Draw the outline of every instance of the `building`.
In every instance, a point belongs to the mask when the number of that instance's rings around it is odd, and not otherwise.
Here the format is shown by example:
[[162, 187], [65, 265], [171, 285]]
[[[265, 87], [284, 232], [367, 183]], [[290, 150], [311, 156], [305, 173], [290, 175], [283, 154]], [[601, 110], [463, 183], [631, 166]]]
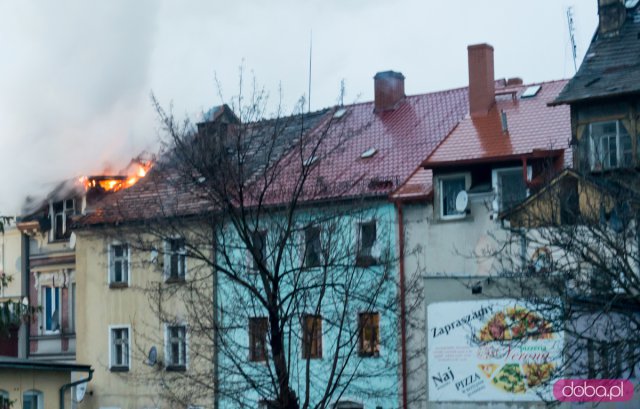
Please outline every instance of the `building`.
[[83, 397], [76, 395], [75, 385], [84, 385], [91, 380], [93, 369], [88, 365], [49, 362], [30, 359], [6, 358], [0, 358], [0, 404], [9, 403], [10, 407], [35, 409], [50, 408], [72, 408], [74, 403]]
[[[263, 222], [245, 225], [251, 234], [240, 237], [231, 217], [210, 223], [217, 210], [201, 196], [220, 175], [234, 176], [226, 171], [233, 166], [219, 166], [184, 175], [170, 157], [160, 161], [143, 181], [104, 200], [99, 208], [80, 220], [77, 228], [76, 267], [85, 274], [78, 278], [78, 360], [96, 363], [95, 376], [89, 387], [93, 394], [84, 407], [143, 405], [165, 406], [169, 387], [180, 385], [173, 398], [184, 404], [209, 406], [212, 398], [223, 408], [233, 404], [268, 405], [273, 395], [252, 386], [246, 374], [265, 375], [269, 367], [262, 364], [270, 349], [265, 350], [267, 313], [259, 308], [232, 316], [232, 302], [248, 297], [228, 275], [218, 272], [215, 282], [217, 308], [204, 304], [193, 312], [184, 291], [212, 271], [211, 263], [198, 263], [197, 248], [214, 248], [202, 238], [203, 228], [210, 229], [218, 240], [226, 240], [226, 247], [215, 247], [218, 258], [222, 253], [229, 257], [216, 263], [217, 270], [235, 268], [238, 274], [250, 274], [272, 258], [285, 215], [282, 210], [303, 168], [309, 177], [295, 210], [294, 227], [284, 248], [290, 258], [286, 267], [322, 278], [322, 250], [330, 234], [342, 237], [333, 245], [344, 261], [344, 270], [368, 282], [377, 278], [378, 287], [359, 287], [361, 291], [379, 287], [379, 296], [373, 306], [355, 302], [342, 317], [349, 329], [353, 359], [333, 359], [341, 328], [331, 314], [336, 294], [329, 292], [325, 301], [315, 308], [299, 303], [287, 332], [292, 388], [299, 399], [321, 400], [328, 396], [336, 407], [397, 407], [399, 379], [403, 370], [398, 330], [401, 313], [395, 300], [398, 293], [397, 212], [387, 197], [466, 115], [468, 104], [466, 88], [405, 97], [403, 75], [389, 70], [374, 76], [376, 100], [248, 126], [246, 132], [265, 127], [280, 127], [276, 132], [251, 134], [249, 168], [255, 171], [252, 188], [260, 190], [260, 177], [278, 168], [278, 177], [259, 204], [248, 189], [247, 211], [263, 214]], [[225, 107], [211, 111], [211, 120], [200, 125], [193, 155], [220, 150], [220, 145], [233, 154], [235, 145], [224, 145], [230, 135], [236, 135], [244, 124]], [[341, 397], [325, 395], [317, 381], [307, 388], [305, 378], [319, 379], [331, 372], [334, 362], [354, 377]], [[219, 380], [199, 395], [180, 382], [199, 375]], [[158, 290], [172, 297], [162, 300], [163, 310], [158, 308]], [[151, 351], [158, 356], [155, 364], [146, 357]], [[275, 150], [258, 149], [253, 145], [276, 146]], [[216, 327], [219, 331], [214, 342], [208, 338]], [[235, 354], [224, 348], [223, 341], [234, 347]], [[262, 134], [277, 136], [277, 140], [263, 139]], [[210, 371], [212, 361], [217, 363], [213, 377]], [[269, 158], [260, 158], [261, 152], [270, 152]], [[98, 299], [110, 308], [94, 305]], [[177, 359], [177, 371], [168, 364]], [[208, 146], [211, 140], [223, 142]], [[213, 291], [205, 286], [198, 291]]]
[[[493, 47], [486, 44], [469, 46], [469, 113], [422, 163], [405, 183], [391, 195], [402, 215], [403, 265], [407, 281], [417, 283], [407, 291], [407, 304], [420, 306], [408, 317], [407, 346], [408, 368], [407, 383], [409, 408], [472, 407], [482, 403], [512, 407], [544, 407], [536, 393], [512, 394], [491, 386], [491, 377], [500, 373], [497, 366], [491, 374], [482, 373], [477, 357], [467, 357], [463, 363], [437, 355], [449, 348], [476, 353], [461, 329], [443, 335], [434, 330], [475, 311], [521, 307], [517, 305], [506, 307], [508, 300], [518, 298], [517, 286], [510, 295], [509, 280], [496, 278], [534, 263], [540, 253], [516, 243], [509, 258], [495, 256], [510, 236], [500, 215], [540, 189], [551, 178], [571, 163], [571, 152], [568, 145], [571, 132], [569, 111], [564, 107], [548, 107], [568, 82], [556, 81], [525, 85], [521, 79], [494, 80]], [[448, 367], [456, 381], [442, 381]]]

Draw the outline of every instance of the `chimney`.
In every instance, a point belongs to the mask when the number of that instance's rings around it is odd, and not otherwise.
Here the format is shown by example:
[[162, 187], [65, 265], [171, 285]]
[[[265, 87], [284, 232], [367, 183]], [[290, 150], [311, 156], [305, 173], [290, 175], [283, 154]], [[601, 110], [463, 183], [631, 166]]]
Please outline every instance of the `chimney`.
[[626, 16], [625, 0], [598, 0], [598, 9], [599, 19], [598, 34], [607, 37], [616, 36], [624, 23]]
[[469, 91], [469, 105], [471, 116], [476, 117], [486, 115], [495, 101], [495, 89], [493, 47], [488, 44], [478, 44], [468, 46]]
[[385, 71], [383, 72], [378, 72], [374, 77], [375, 99], [375, 107], [374, 112], [379, 112], [396, 109], [399, 103], [405, 98], [404, 87], [404, 80], [405, 78], [402, 73], [393, 71]]

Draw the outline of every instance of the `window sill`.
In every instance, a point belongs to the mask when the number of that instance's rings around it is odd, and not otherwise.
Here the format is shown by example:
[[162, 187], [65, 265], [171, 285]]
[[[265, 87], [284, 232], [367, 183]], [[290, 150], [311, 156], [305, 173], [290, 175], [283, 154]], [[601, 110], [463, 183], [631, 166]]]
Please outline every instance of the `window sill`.
[[373, 266], [378, 265], [378, 261], [375, 257], [368, 255], [358, 255], [356, 258], [356, 266], [361, 267], [369, 267]]
[[437, 218], [432, 220], [432, 224], [441, 224], [465, 222], [472, 222], [474, 221], [474, 217], [468, 214], [460, 217], [457, 217], [444, 219], [440, 217]]
[[114, 366], [110, 367], [110, 372], [129, 372], [130, 368], [127, 366]]
[[182, 284], [186, 282], [185, 277], [182, 277], [170, 276], [166, 278], [164, 282], [167, 284]]
[[380, 357], [380, 353], [378, 352], [373, 353], [369, 352], [359, 352], [358, 355], [359, 357], [364, 358], [378, 358]]
[[109, 284], [109, 288], [112, 289], [122, 289], [127, 288], [129, 287], [128, 283], [124, 282], [112, 282], [110, 283]]
[[166, 367], [166, 371], [173, 372], [185, 372], [186, 370], [186, 366], [184, 365], [170, 365]]

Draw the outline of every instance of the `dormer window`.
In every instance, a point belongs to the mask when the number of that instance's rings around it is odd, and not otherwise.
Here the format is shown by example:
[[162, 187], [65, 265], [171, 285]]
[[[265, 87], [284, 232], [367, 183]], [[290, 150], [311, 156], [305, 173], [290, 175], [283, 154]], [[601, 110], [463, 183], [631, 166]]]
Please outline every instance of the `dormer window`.
[[71, 233], [70, 226], [70, 217], [75, 214], [75, 201], [71, 199], [55, 202], [51, 202], [50, 213], [52, 229], [52, 240], [61, 240], [69, 238]]
[[591, 171], [597, 171], [626, 167], [632, 165], [632, 145], [630, 135], [621, 120], [616, 121], [598, 122], [589, 125], [590, 159]]

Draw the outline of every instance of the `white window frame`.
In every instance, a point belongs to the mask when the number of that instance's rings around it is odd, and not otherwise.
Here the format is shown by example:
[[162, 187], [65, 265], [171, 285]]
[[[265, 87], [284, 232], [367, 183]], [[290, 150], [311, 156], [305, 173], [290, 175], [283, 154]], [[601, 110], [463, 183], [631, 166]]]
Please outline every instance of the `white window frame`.
[[[30, 396], [28, 397], [35, 396], [37, 400], [37, 409], [44, 409], [44, 401], [43, 397], [44, 395], [42, 391], [37, 390], [33, 389], [29, 389], [29, 390], [23, 392], [22, 395], [22, 400], [23, 402], [25, 397]], [[23, 403], [24, 406], [24, 401]]]
[[[61, 334], [62, 318], [62, 291], [61, 287], [44, 286], [40, 286], [40, 293], [42, 310], [41, 319], [42, 333], [46, 335]], [[52, 303], [55, 303], [55, 291], [58, 291], [58, 302], [56, 308], [58, 312], [58, 330], [47, 330], [46, 325], [47, 314], [49, 313], [50, 309], [53, 305], [47, 305], [46, 300], [45, 292], [49, 287], [52, 291], [51, 297]]]
[[[108, 284], [119, 284], [123, 283], [130, 287], [131, 285], [131, 248], [128, 243], [120, 242], [111, 242], [108, 247], [108, 267], [107, 271], [108, 277]], [[117, 246], [126, 246], [126, 250], [127, 281], [115, 281], [114, 278], [115, 274], [114, 265], [115, 252], [114, 247]]]
[[466, 172], [462, 173], [449, 174], [436, 177], [437, 183], [437, 188], [438, 202], [437, 200], [438, 208], [438, 213], [439, 219], [444, 220], [457, 220], [466, 218], [466, 213], [457, 214], [451, 215], [444, 215], [444, 195], [443, 182], [449, 180], [464, 178], [465, 191], [469, 189], [471, 182], [471, 177], [470, 173]]
[[[188, 271], [188, 259], [186, 256], [187, 253], [186, 248], [186, 241], [184, 238], [175, 236], [169, 239], [164, 240], [164, 258], [164, 267], [163, 272], [165, 281], [169, 280], [174, 279], [179, 281], [186, 280]], [[178, 271], [178, 276], [171, 276], [171, 257], [175, 254], [184, 258], [184, 263], [182, 264], [178, 261], [178, 270], [180, 270], [180, 266], [183, 265], [183, 272]], [[171, 250], [171, 240], [184, 240], [184, 246], [175, 253]]]
[[[108, 329], [109, 349], [109, 369], [118, 368], [126, 368], [127, 370], [131, 370], [132, 356], [131, 343], [132, 345], [132, 332], [131, 325], [127, 324], [119, 324], [117, 325], [109, 325]], [[127, 342], [127, 365], [116, 365], [114, 361], [115, 355], [114, 357], [115, 347], [113, 335], [114, 335], [114, 330], [122, 330], [126, 328], [128, 337]]]
[[[182, 322], [176, 323], [164, 323], [165, 345], [165, 366], [168, 368], [183, 368], [188, 369], [189, 365], [189, 326]], [[169, 335], [170, 328], [180, 327], [184, 328], [184, 337], [185, 349], [184, 364], [177, 364], [170, 362], [172, 357], [171, 356], [170, 333]]]
[[[506, 209], [501, 209], [501, 193], [499, 183], [499, 174], [503, 173], [519, 171], [521, 175], [523, 170], [522, 166], [518, 166], [516, 167], [512, 167], [496, 168], [492, 169], [492, 186], [494, 194], [494, 199], [492, 203], [492, 208], [495, 214]], [[529, 164], [527, 167], [527, 182], [530, 182], [532, 178], [532, 168]], [[526, 194], [525, 198], [530, 195], [530, 191], [528, 187], [526, 189]]]
[[[621, 119], [613, 119], [615, 120], [602, 121], [598, 121], [588, 124], [589, 148], [589, 167], [591, 171], [602, 171], [623, 168], [630, 165], [628, 164], [623, 164], [624, 154], [622, 145], [620, 128], [624, 126]], [[605, 161], [609, 159], [603, 157], [604, 153], [601, 142], [605, 138], [609, 139], [615, 135], [598, 135], [597, 145], [593, 133], [593, 125], [602, 125], [615, 122], [616, 126], [615, 142], [616, 140], [616, 166], [606, 165]], [[632, 142], [631, 153], [633, 159], [633, 138], [630, 132], [624, 128]], [[600, 150], [603, 152], [599, 152], [601, 157], [596, 157], [596, 146], [600, 144]], [[600, 169], [597, 168], [597, 164], [601, 165]]]

